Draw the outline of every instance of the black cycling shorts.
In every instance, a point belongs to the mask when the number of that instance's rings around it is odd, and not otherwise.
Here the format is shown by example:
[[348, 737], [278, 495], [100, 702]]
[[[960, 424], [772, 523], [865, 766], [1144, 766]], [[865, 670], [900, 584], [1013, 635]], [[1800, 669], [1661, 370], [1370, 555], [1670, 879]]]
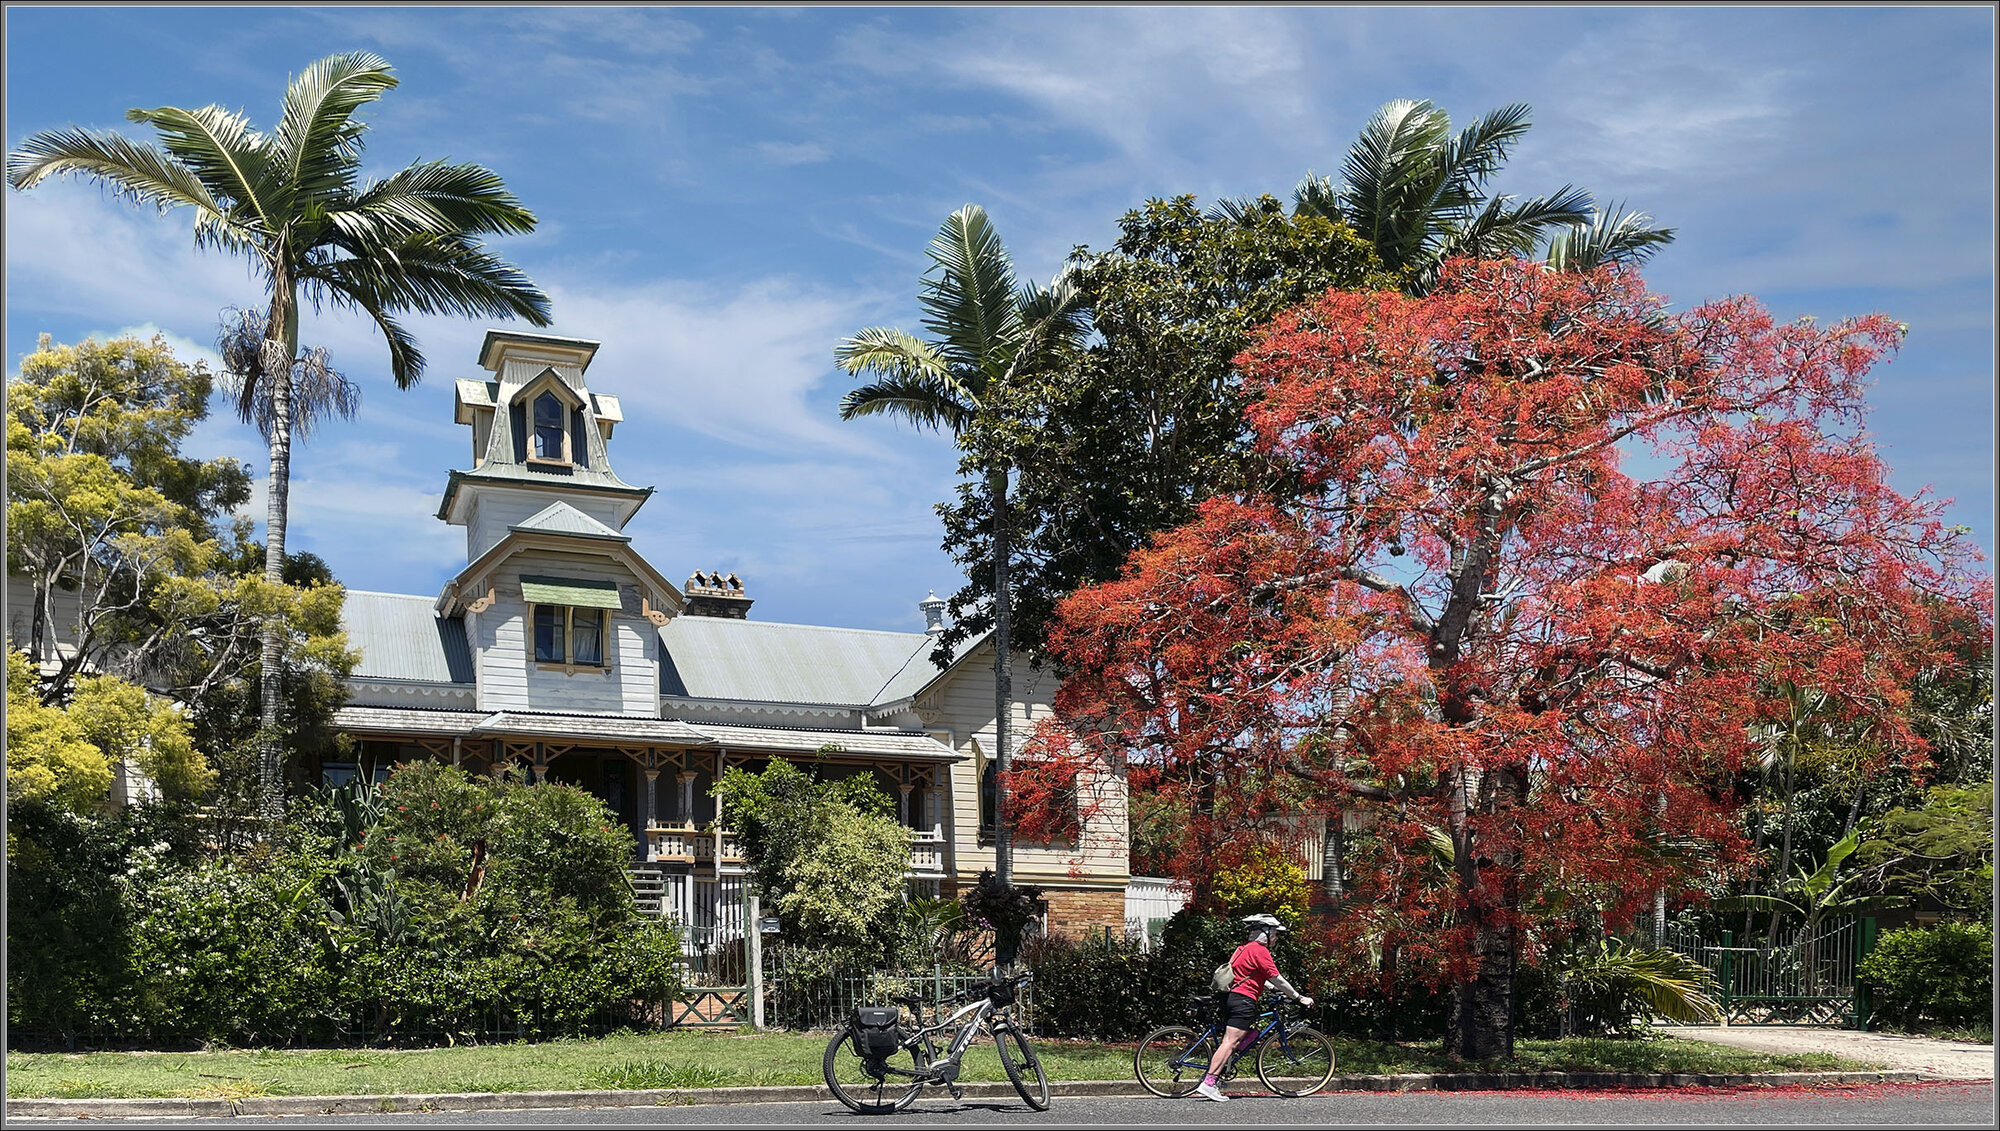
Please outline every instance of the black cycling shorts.
[[1260, 1012], [1256, 998], [1228, 990], [1221, 995], [1223, 1000], [1222, 1008], [1223, 1022], [1227, 1027], [1248, 1030], [1255, 1030]]

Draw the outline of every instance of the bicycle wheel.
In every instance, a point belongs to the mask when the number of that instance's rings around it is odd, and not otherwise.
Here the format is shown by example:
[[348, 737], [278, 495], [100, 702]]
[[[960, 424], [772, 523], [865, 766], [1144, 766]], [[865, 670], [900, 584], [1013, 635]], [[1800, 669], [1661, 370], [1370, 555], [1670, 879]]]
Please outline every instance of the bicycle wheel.
[[1047, 1111], [1050, 1105], [1050, 1089], [1045, 1070], [1021, 1029], [1013, 1023], [1008, 1023], [996, 1030], [994, 1034], [1002, 1066], [1012, 1084], [1025, 1102], [1036, 1111]]
[[1281, 1096], [1294, 1097], [1313, 1094], [1325, 1086], [1334, 1071], [1334, 1056], [1330, 1040], [1311, 1027], [1297, 1026], [1282, 1036], [1274, 1034], [1262, 1043], [1257, 1053], [1257, 1072], [1264, 1085]]
[[1134, 1066], [1138, 1079], [1147, 1090], [1158, 1096], [1176, 1098], [1188, 1095], [1198, 1086], [1217, 1047], [1217, 1040], [1212, 1027], [1199, 1034], [1189, 1026], [1175, 1025], [1154, 1030], [1141, 1041], [1135, 1053]]
[[855, 1112], [865, 1114], [885, 1114], [901, 1110], [913, 1102], [923, 1087], [915, 1054], [908, 1046], [882, 1061], [871, 1062], [860, 1056], [855, 1047], [850, 1028], [842, 1024], [827, 1046], [823, 1062], [824, 1080], [836, 1099]]

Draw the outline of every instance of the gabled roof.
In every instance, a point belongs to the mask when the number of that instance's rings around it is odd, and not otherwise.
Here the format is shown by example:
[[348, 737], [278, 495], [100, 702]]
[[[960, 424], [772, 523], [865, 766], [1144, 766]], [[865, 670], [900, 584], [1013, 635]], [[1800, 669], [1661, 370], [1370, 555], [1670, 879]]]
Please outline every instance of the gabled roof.
[[661, 629], [661, 691], [669, 696], [753, 702], [859, 707], [869, 704], [887, 682], [934, 643], [928, 635], [681, 615]]
[[[907, 701], [944, 675], [930, 659], [937, 640], [932, 635], [682, 615], [661, 629], [661, 692], [669, 696], [730, 701], [866, 708]], [[989, 633], [965, 642], [953, 656], [954, 667], [988, 638]]]
[[629, 543], [632, 539], [563, 501], [557, 501], [523, 522], [509, 527], [510, 531], [546, 533], [597, 538]]
[[432, 597], [348, 590], [341, 613], [350, 647], [361, 653], [361, 659], [352, 673], [355, 678], [404, 680], [416, 682], [472, 684], [474, 680], [472, 660], [461, 619], [436, 617]]

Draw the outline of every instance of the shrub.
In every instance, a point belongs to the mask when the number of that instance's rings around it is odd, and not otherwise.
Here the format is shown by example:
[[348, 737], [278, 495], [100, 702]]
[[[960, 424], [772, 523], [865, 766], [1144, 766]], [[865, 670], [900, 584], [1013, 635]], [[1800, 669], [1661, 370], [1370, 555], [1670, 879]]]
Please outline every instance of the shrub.
[[1257, 913], [1271, 913], [1295, 931], [1304, 923], [1311, 891], [1304, 870], [1294, 855], [1274, 845], [1257, 842], [1244, 850], [1239, 857], [1216, 870], [1211, 881], [1210, 899], [1216, 912], [1224, 918], [1234, 919]]
[[327, 904], [319, 889], [328, 863], [289, 854], [218, 860], [185, 869], [144, 859], [130, 873], [130, 899], [136, 911], [131, 933], [131, 961], [137, 982], [129, 1024], [134, 1034], [158, 1042], [215, 1041], [264, 1044], [329, 1039], [342, 1027], [344, 1011], [338, 1007], [338, 952], [332, 942]]
[[1930, 928], [1913, 928], [1886, 932], [1858, 969], [1858, 978], [1873, 994], [1875, 1018], [1899, 1029], [1921, 1031], [1931, 1028], [1968, 1026], [1991, 1017], [1993, 945], [1992, 926], [1981, 923], [1944, 922]]

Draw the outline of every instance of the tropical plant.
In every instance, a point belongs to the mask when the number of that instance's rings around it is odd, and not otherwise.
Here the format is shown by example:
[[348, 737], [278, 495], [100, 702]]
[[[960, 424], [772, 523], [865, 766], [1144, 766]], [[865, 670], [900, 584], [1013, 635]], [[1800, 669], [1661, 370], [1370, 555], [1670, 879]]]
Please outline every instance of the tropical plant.
[[[1406, 290], [1421, 296], [1436, 287], [1442, 262], [1455, 257], [1491, 258], [1527, 255], [1542, 247], [1544, 261], [1558, 270], [1583, 271], [1608, 263], [1638, 265], [1674, 237], [1674, 229], [1653, 227], [1649, 215], [1595, 209], [1589, 192], [1568, 184], [1549, 194], [1517, 201], [1510, 195], [1487, 196], [1487, 185], [1531, 126], [1529, 106], [1518, 102], [1490, 111], [1454, 134], [1448, 114], [1428, 101], [1398, 100], [1383, 104], [1370, 119], [1344, 157], [1340, 181], [1309, 173], [1294, 191], [1294, 211], [1343, 221], [1374, 247], [1385, 268], [1404, 277]], [[1258, 202], [1224, 201], [1219, 210], [1236, 217], [1277, 205], [1267, 197]]]
[[[360, 182], [364, 123], [355, 114], [397, 83], [386, 60], [358, 51], [319, 59], [289, 81], [277, 129], [259, 133], [244, 115], [219, 107], [130, 109], [128, 119], [154, 127], [159, 145], [139, 144], [113, 131], [72, 128], [33, 134], [8, 159], [8, 181], [25, 190], [52, 176], [79, 175], [99, 181], [139, 205], [192, 209], [194, 242], [249, 257], [269, 290], [256, 379], [243, 382], [238, 403], [247, 418], [267, 398], [270, 470], [265, 545], [265, 580], [279, 584], [284, 568], [295, 367], [299, 365], [300, 300], [366, 313], [387, 340], [392, 377], [404, 389], [419, 380], [426, 362], [414, 338], [397, 317], [406, 312], [524, 319], [537, 326], [549, 323], [549, 301], [522, 272], [486, 251], [479, 236], [532, 231], [537, 220], [505, 188], [497, 173], [475, 164], [420, 160], [379, 181]], [[279, 716], [281, 634], [269, 627], [263, 638], [259, 714], [266, 735], [275, 734]], [[281, 806], [280, 748], [267, 736], [258, 768], [264, 813], [274, 819]]]
[[1893, 907], [1903, 902], [1902, 897], [1882, 895], [1878, 890], [1882, 873], [1901, 861], [1891, 856], [1870, 867], [1841, 872], [1841, 866], [1852, 856], [1870, 829], [1865, 825], [1854, 830], [1831, 847], [1823, 860], [1815, 864], [1809, 861], [1795, 866], [1791, 872], [1773, 883], [1772, 893], [1729, 896], [1713, 901], [1717, 910], [1746, 910], [1771, 912], [1774, 916], [1770, 937], [1775, 942], [1780, 924], [1788, 916], [1809, 930], [1831, 916], [1867, 909]]
[[[1050, 286], [1018, 285], [1010, 256], [984, 210], [970, 203], [949, 216], [928, 249], [932, 265], [920, 287], [919, 300], [928, 342], [896, 328], [868, 327], [837, 345], [834, 358], [848, 373], [875, 378], [844, 395], [839, 409], [843, 420], [876, 415], [897, 415], [919, 427], [946, 430], [961, 440], [991, 412], [1006, 386], [1049, 364], [1055, 354], [1080, 342], [1084, 329], [1079, 293], [1069, 278], [1059, 275]], [[995, 844], [997, 874], [1003, 884], [1012, 882], [1012, 838], [1006, 817], [1006, 780], [1011, 762], [1011, 608], [1007, 505], [1010, 469], [1002, 453], [969, 453], [961, 469], [983, 477], [993, 537], [997, 796]]]
[[1561, 966], [1560, 980], [1568, 1002], [1572, 1029], [1586, 1035], [1609, 1035], [1660, 1019], [1683, 1025], [1719, 1021], [1722, 1009], [1714, 996], [1718, 985], [1712, 972], [1695, 960], [1669, 949], [1633, 947], [1613, 937], [1574, 952]]

